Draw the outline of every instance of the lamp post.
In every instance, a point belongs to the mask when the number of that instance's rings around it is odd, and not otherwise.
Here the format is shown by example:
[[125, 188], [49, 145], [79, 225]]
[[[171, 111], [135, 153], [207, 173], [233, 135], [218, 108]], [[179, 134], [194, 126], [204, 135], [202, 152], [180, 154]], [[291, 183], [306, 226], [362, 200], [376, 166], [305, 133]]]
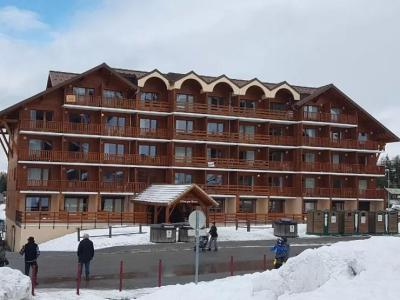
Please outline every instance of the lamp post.
[[387, 168], [385, 168], [385, 173], [387, 173], [387, 208], [390, 208], [390, 202], [389, 204], [390, 196], [390, 190], [389, 192], [390, 184], [390, 173], [391, 169]]

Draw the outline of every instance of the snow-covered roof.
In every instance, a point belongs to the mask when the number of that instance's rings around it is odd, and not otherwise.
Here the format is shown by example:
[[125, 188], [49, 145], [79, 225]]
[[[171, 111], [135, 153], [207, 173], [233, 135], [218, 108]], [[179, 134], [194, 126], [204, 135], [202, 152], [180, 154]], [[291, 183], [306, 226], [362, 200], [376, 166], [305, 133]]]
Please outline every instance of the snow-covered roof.
[[195, 191], [201, 198], [205, 199], [213, 205], [218, 205], [211, 197], [198, 186], [196, 184], [182, 185], [173, 185], [163, 184], [161, 185], [152, 185], [137, 196], [134, 201], [151, 204], [165, 205], [169, 205], [173, 203], [178, 200], [187, 193], [191, 191]]

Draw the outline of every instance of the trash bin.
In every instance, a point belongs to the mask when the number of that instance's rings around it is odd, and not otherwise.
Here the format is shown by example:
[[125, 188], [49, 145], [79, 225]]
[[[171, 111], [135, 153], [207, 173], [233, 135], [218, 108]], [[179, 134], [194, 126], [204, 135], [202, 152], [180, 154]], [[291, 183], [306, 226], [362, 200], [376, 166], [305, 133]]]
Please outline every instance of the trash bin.
[[345, 211], [344, 214], [344, 234], [349, 235], [351, 235], [355, 233], [358, 233], [358, 228], [359, 222], [358, 217], [359, 219], [359, 213], [355, 211]]
[[369, 219], [370, 221], [369, 215], [370, 213], [366, 211], [358, 211], [358, 233], [361, 234], [365, 234], [369, 233]]
[[385, 229], [385, 218], [386, 212], [384, 211], [379, 211], [375, 213], [374, 224], [374, 233], [377, 234], [385, 234], [386, 230]]
[[298, 223], [290, 219], [281, 219], [274, 222], [274, 235], [280, 237], [284, 237], [291, 238], [298, 237], [297, 224]]
[[342, 211], [332, 211], [328, 212], [325, 213], [328, 213], [328, 234], [343, 234], [344, 230], [344, 212]]
[[322, 235], [327, 233], [327, 222], [328, 212], [324, 211], [316, 210], [311, 212], [310, 211], [312, 221], [310, 221], [312, 230], [313, 231], [308, 233], [310, 233]]
[[191, 226], [187, 225], [183, 225], [178, 227], [178, 242], [195, 242], [195, 235], [193, 234], [189, 235], [190, 231], [193, 231], [194, 233], [194, 229]]
[[176, 241], [176, 229], [174, 225], [166, 224], [153, 224], [151, 225], [150, 226], [150, 242], [157, 243], [175, 243]]
[[387, 221], [388, 223], [386, 227], [387, 229], [387, 233], [390, 234], [398, 234], [398, 212], [396, 211], [388, 211], [387, 214]]

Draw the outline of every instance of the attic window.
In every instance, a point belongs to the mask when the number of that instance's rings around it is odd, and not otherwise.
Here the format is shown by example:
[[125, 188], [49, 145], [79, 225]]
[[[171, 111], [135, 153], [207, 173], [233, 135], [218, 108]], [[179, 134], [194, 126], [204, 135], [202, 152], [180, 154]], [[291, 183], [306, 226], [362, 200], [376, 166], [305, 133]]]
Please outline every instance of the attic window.
[[78, 97], [90, 96], [94, 96], [94, 88], [75, 87], [73, 87], [73, 88], [73, 94], [77, 96]]

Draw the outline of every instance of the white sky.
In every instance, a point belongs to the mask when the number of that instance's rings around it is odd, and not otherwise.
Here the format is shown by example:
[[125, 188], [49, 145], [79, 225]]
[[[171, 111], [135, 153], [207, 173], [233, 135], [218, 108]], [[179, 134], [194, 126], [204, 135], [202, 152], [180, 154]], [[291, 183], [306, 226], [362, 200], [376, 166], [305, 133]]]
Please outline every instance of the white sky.
[[[46, 24], [36, 12], [13, 7], [0, 8], [0, 110], [45, 88], [49, 69], [82, 72], [104, 61], [113, 67], [149, 70], [157, 68], [164, 72], [187, 72], [191, 70], [208, 75], [219, 75], [224, 73], [233, 78], [251, 79], [255, 77], [270, 82], [279, 82], [285, 80], [292, 84], [315, 86], [334, 83], [395, 133], [400, 135], [400, 127], [397, 118], [400, 111], [397, 92], [400, 82], [398, 72], [400, 68], [400, 1], [346, 0], [325, 1], [311, 0], [293, 1], [283, 0], [219, 0], [121, 1], [104, 1], [96, 8], [77, 11], [65, 26], [55, 28], [50, 24]], [[391, 145], [387, 147], [391, 156], [400, 153], [400, 145]], [[6, 160], [3, 155], [0, 161], [0, 169], [6, 169]]]

